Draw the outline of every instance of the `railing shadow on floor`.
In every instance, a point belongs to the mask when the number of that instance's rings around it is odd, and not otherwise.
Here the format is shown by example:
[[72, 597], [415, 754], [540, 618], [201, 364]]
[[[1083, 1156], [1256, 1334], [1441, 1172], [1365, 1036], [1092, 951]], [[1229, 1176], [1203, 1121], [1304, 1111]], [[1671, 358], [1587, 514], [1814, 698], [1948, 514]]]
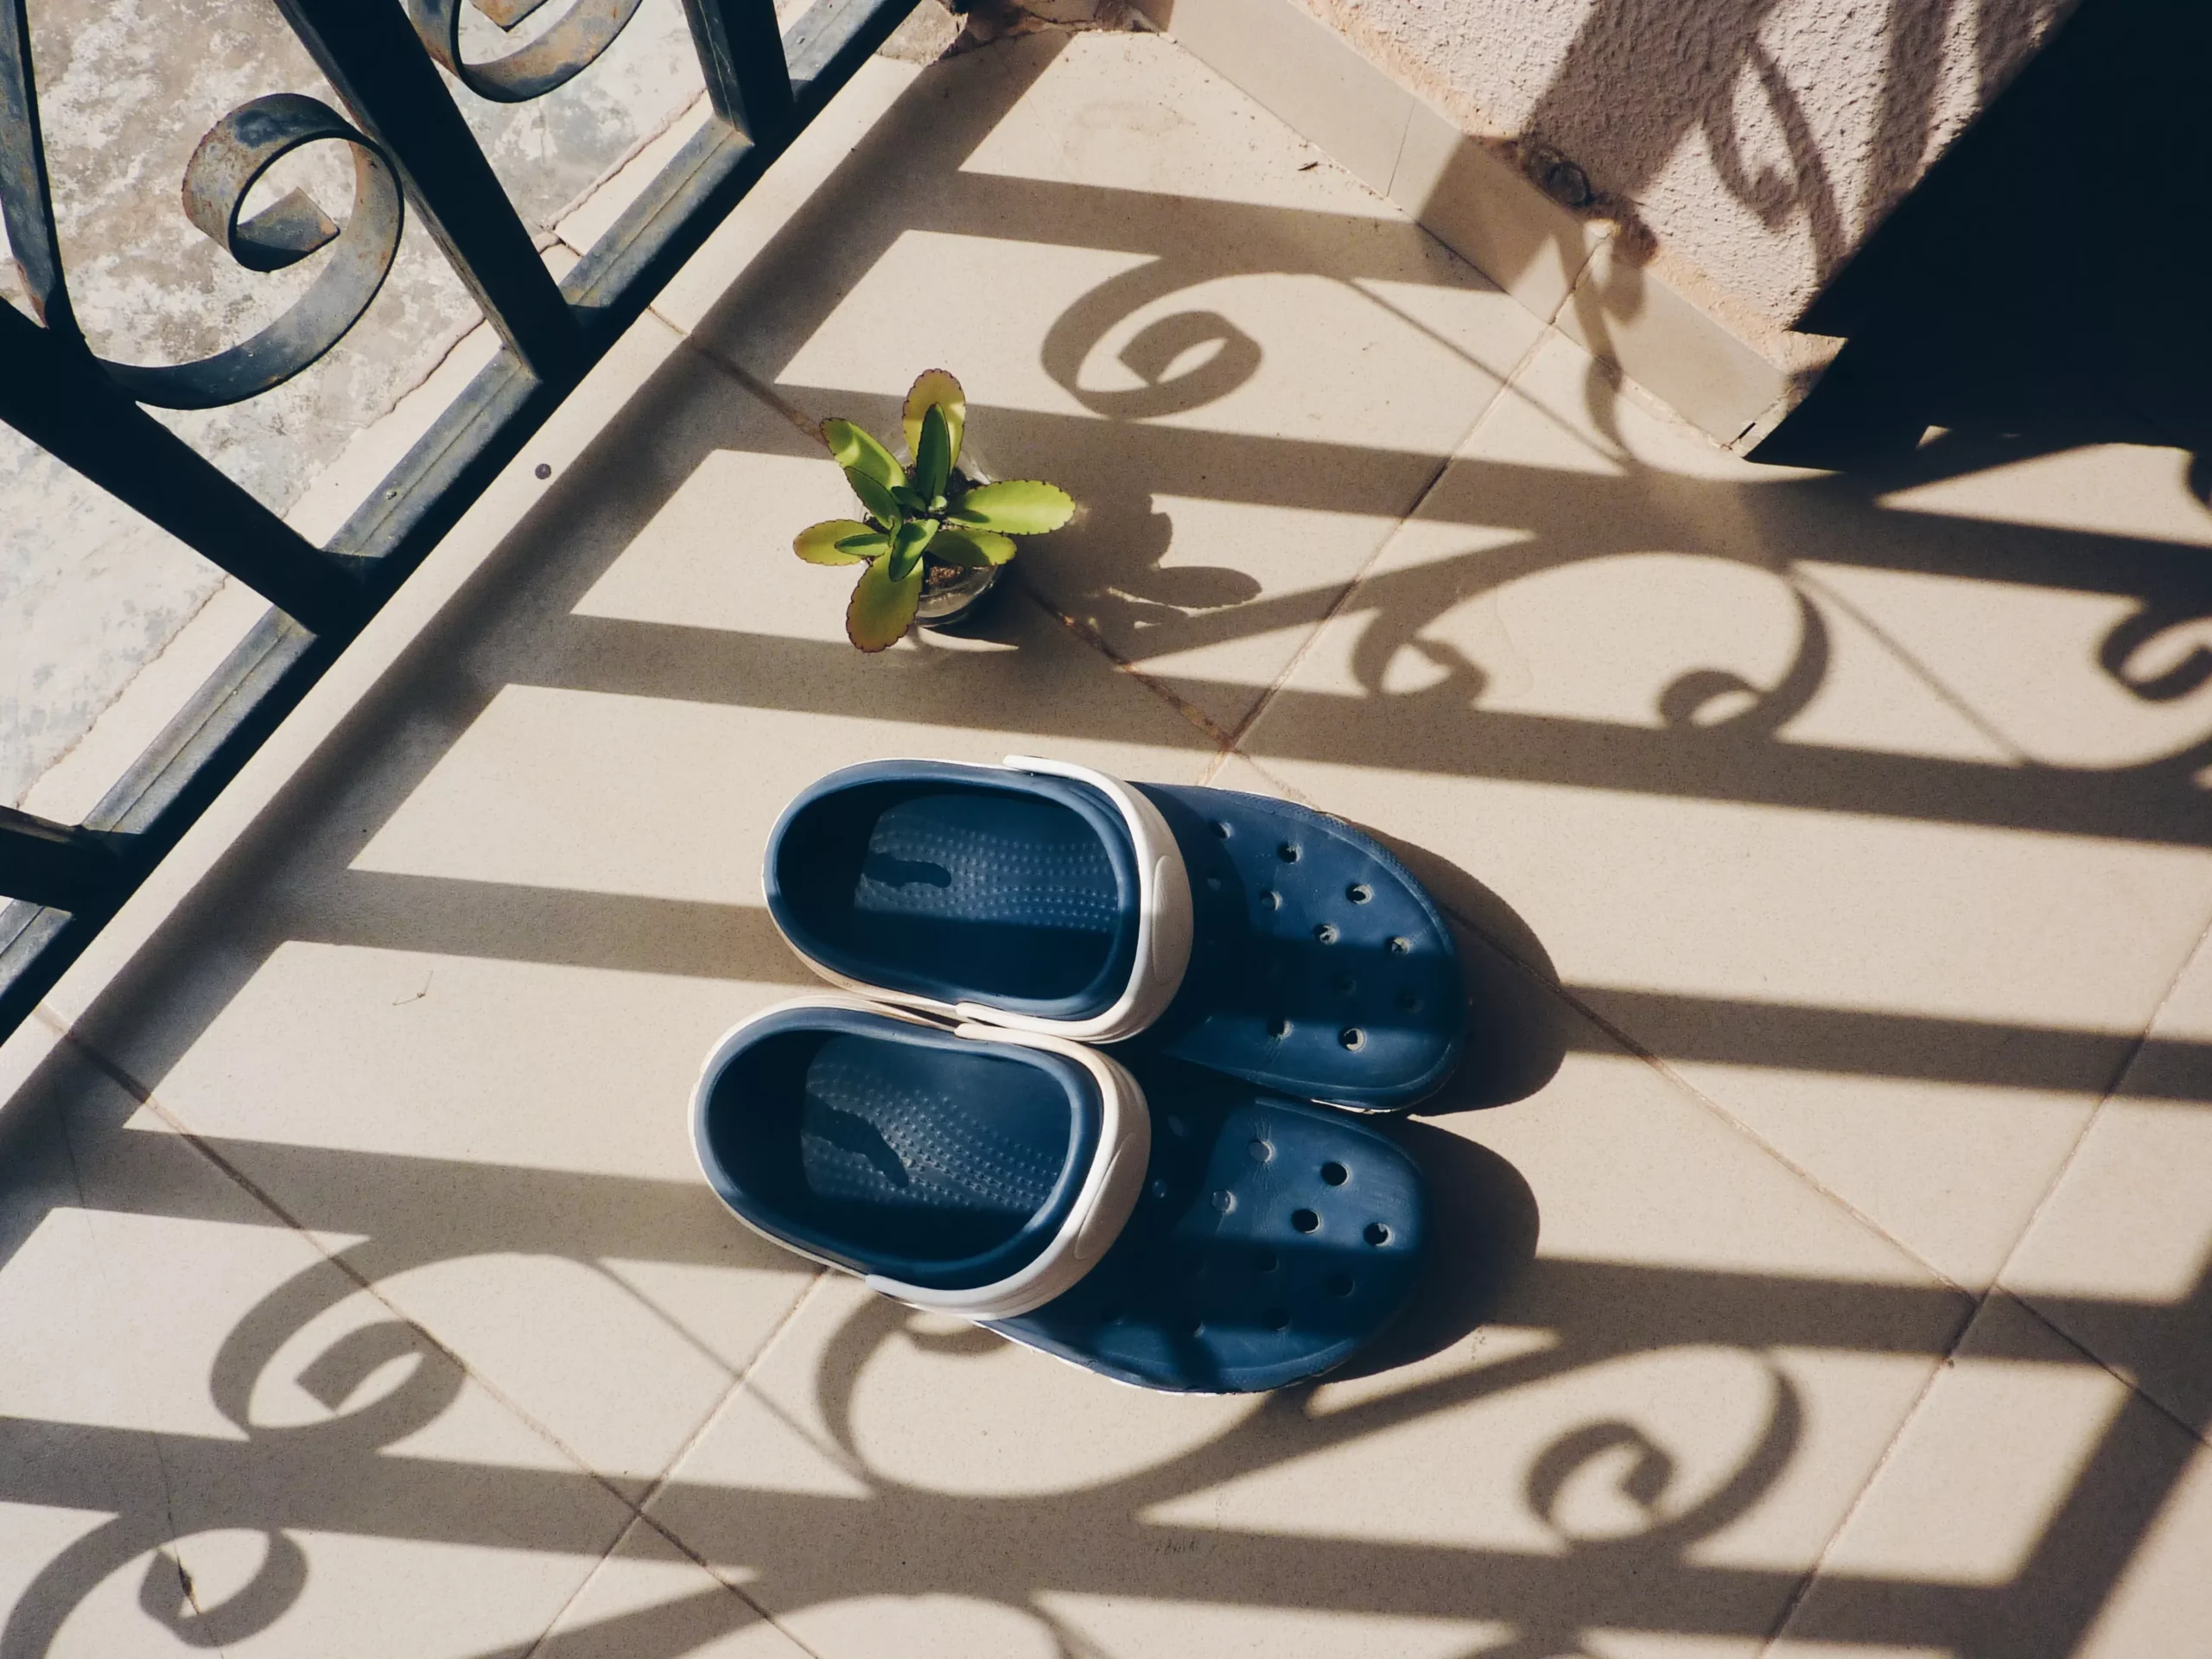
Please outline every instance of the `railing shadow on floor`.
[[[859, 1481], [863, 1496], [664, 1482], [652, 1494], [652, 1520], [711, 1568], [741, 1575], [744, 1599], [681, 1599], [614, 1621], [639, 1659], [685, 1652], [719, 1610], [726, 1627], [869, 1596], [955, 1596], [1051, 1618], [1053, 1598], [1085, 1597], [1483, 1621], [1512, 1626], [1513, 1638], [1470, 1650], [1488, 1656], [1572, 1652], [1587, 1630], [1624, 1629], [1758, 1640], [1803, 1580], [1796, 1569], [1719, 1565], [1700, 1547], [1774, 1494], [1808, 1433], [1799, 1370], [1807, 1354], [1943, 1357], [1955, 1343], [1969, 1300], [1940, 1289], [1536, 1258], [1536, 1205], [1504, 1160], [1430, 1126], [1409, 1128], [1452, 1224], [1438, 1241], [1449, 1263], [1385, 1347], [1348, 1374], [1357, 1391], [1333, 1400], [1301, 1388], [1264, 1399], [1191, 1451], [1105, 1480], [1031, 1496], [980, 1497], [932, 1489], [872, 1461], [855, 1422], [857, 1380], [871, 1363], [910, 1352], [957, 1364], [984, 1360], [999, 1344], [871, 1300], [845, 1319], [814, 1365], [808, 1415], [829, 1437], [815, 1447]], [[173, 1538], [235, 1529], [270, 1540], [260, 1573], [219, 1606], [176, 1616], [175, 1628], [194, 1643], [240, 1641], [276, 1624], [305, 1589], [309, 1565], [289, 1534], [324, 1532], [592, 1556], [605, 1548], [585, 1496], [620, 1485], [580, 1471], [488, 1465], [391, 1449], [450, 1408], [463, 1380], [452, 1358], [380, 1303], [328, 1346], [305, 1353], [295, 1339], [319, 1318], [418, 1265], [479, 1253], [540, 1252], [588, 1268], [605, 1259], [730, 1265], [731, 1224], [691, 1185], [138, 1133], [79, 1114], [64, 1152], [58, 1124], [12, 1147], [14, 1166], [72, 1160], [126, 1136], [138, 1173], [131, 1214], [198, 1215], [164, 1199], [195, 1188], [169, 1161], [254, 1167], [315, 1202], [291, 1220], [322, 1232], [369, 1236], [281, 1286], [236, 1325], [207, 1382], [232, 1437], [23, 1421], [0, 1423], [0, 1494], [10, 1502], [101, 1513], [115, 1501], [103, 1470], [158, 1456], [169, 1487], [191, 1495], [186, 1532], [161, 1513], [119, 1514], [51, 1560], [19, 1599], [0, 1639], [8, 1659], [42, 1654], [73, 1606], [118, 1571], [142, 1569], [153, 1608]], [[1743, 1448], [1725, 1470], [1691, 1469], [1635, 1421], [1604, 1416], [1566, 1426], [1529, 1463], [1500, 1530], [1536, 1529], [1550, 1541], [1539, 1550], [1260, 1532], [1161, 1518], [1173, 1502], [1487, 1402], [1522, 1398], [1612, 1364], [1733, 1352], [1750, 1368], [1712, 1401], [1716, 1439]], [[1793, 1637], [1994, 1655], [2069, 1653], [2198, 1443], [2141, 1409], [2116, 1418], [2013, 1580], [1978, 1586], [1847, 1571], [1826, 1573], [1818, 1618]], [[1458, 1340], [1478, 1318], [1520, 1338], [1493, 1357], [1379, 1388], [1389, 1371]], [[1585, 1535], [1561, 1494], [1590, 1478], [1618, 1482], [1643, 1522], [1620, 1532]], [[254, 1401], [280, 1356], [332, 1415], [296, 1427], [257, 1422]], [[2212, 1288], [2202, 1284], [2183, 1306], [2131, 1310], [2144, 1320], [2202, 1318]], [[444, 1224], [403, 1241], [385, 1232], [398, 1205]], [[824, 1545], [863, 1527], [899, 1547], [857, 1555]]]
[[[1538, 1201], [1506, 1162], [1430, 1123], [1407, 1129], [1437, 1179], [1451, 1242], [1415, 1314], [1362, 1369], [1368, 1393], [1341, 1404], [1294, 1389], [1160, 1465], [1041, 1497], [953, 1496], [872, 1468], [852, 1429], [855, 1378], [871, 1355], [931, 1350], [955, 1362], [993, 1351], [877, 1304], [852, 1317], [812, 1380], [830, 1452], [864, 1478], [865, 1497], [667, 1483], [652, 1514], [750, 1599], [683, 1599], [616, 1622], [626, 1652], [677, 1654], [713, 1629], [870, 1594], [964, 1596], [1029, 1612], [1071, 1654], [1089, 1650], [1044, 1599], [1059, 1594], [1485, 1620], [1514, 1627], [1482, 1654], [1538, 1659], [1606, 1627], [1761, 1640], [1803, 1592], [1801, 1569], [1718, 1565], [1699, 1547], [1776, 1490], [1807, 1433], [1792, 1351], [1940, 1359], [1953, 1351], [1972, 1301], [1949, 1290], [1535, 1255]], [[916, 734], [1011, 702], [1051, 741], [1146, 741], [1122, 705], [1019, 696], [1023, 652], [899, 652], [858, 674], [842, 645], [577, 614], [581, 599], [689, 477], [729, 442], [721, 369], [679, 353], [403, 656], [84, 1020], [67, 1046], [144, 1099], [287, 944], [301, 941], [760, 982], [804, 982], [757, 908], [356, 868], [363, 840], [404, 807], [501, 691], [516, 686], [906, 721]], [[1722, 484], [1623, 466], [1613, 477], [1474, 461], [1422, 503], [1446, 523], [1514, 530], [1513, 544], [1372, 580], [1361, 694], [1283, 693], [1292, 753], [1345, 764], [2202, 848], [2208, 836], [2191, 774], [2212, 758], [2212, 739], [2133, 767], [1999, 766], [1817, 748], [1777, 735], [1822, 683], [1819, 630], [1808, 620], [1793, 667], [1721, 729], [1485, 714], [1471, 677], [1409, 696], [1387, 692], [1374, 665], [1483, 587], [1638, 545], [1617, 528], [1639, 519], [1757, 526], [1754, 545], [1803, 557], [2114, 595], [2166, 628], [2208, 614], [2198, 550], [2123, 537], [1920, 517], [1882, 503], [1899, 486], [1989, 464], [1988, 450], [1932, 444], [1890, 476]], [[775, 1267], [694, 1184], [135, 1131], [46, 1116], [12, 1124], [11, 1168], [75, 1156], [59, 1137], [135, 1135], [137, 1159], [213, 1159], [319, 1235], [362, 1237], [269, 1297], [231, 1332], [209, 1386], [241, 1440], [19, 1421], [0, 1426], [0, 1497], [112, 1514], [94, 1470], [143, 1452], [214, 1495], [194, 1518], [270, 1539], [261, 1576], [189, 1636], [234, 1641], [281, 1619], [306, 1580], [292, 1531], [317, 1529], [592, 1555], [579, 1494], [619, 1488], [589, 1474], [456, 1464], [387, 1449], [448, 1408], [461, 1382], [450, 1356], [387, 1313], [307, 1363], [332, 1418], [302, 1427], [257, 1427], [251, 1401], [278, 1352], [318, 1315], [415, 1268], [486, 1255], [538, 1255], [594, 1270], [609, 1260]], [[1541, 1552], [1190, 1526], [1156, 1518], [1160, 1506], [1239, 1478], [1621, 1361], [1693, 1351], [1736, 1354], [1762, 1382], [1738, 1400], [1739, 1462], [1698, 1490], [1645, 1429], [1604, 1416], [1567, 1425], [1529, 1464], [1510, 1500], [1548, 1541]], [[2015, 1576], [1989, 1586], [1835, 1572], [1793, 1636], [2036, 1659], [2072, 1651], [2199, 1447], [2146, 1408], [2114, 1419]], [[729, 307], [778, 295], [807, 335], [828, 319], [839, 284], [794, 284], [831, 235], [863, 270], [906, 229], [1091, 235], [1103, 215], [1071, 208], [1078, 188], [958, 173], [947, 166], [1003, 114], [1052, 56], [1037, 47], [991, 98], [900, 105], [748, 272]], [[2127, 1064], [2128, 1037], [1569, 985], [1558, 989], [1652, 1048], [1742, 1063], [2104, 1092]], [[1396, 515], [1421, 501], [1446, 457], [1178, 429], [1116, 419], [1116, 468], [1160, 493], [1205, 495], [1222, 479], [1268, 479], [1268, 502]], [[1527, 1046], [1447, 1104], [1495, 1105], [1541, 1087], [1560, 1048], [1600, 1042], [1560, 1009], [1541, 945], [1478, 880], [1411, 850], [1483, 956], [1478, 973]], [[1311, 254], [1299, 214], [1205, 202], [1153, 211], [1137, 196], [1111, 204], [1129, 245], [1166, 267], [1152, 292]], [[1102, 537], [1078, 610], [1137, 604], [1160, 653], [1322, 619], [1342, 588], [1192, 611], [1141, 542], [1120, 559]], [[165, 1518], [134, 1512], [100, 1526], [46, 1567], [0, 1633], [4, 1659], [31, 1659], [97, 1584], [143, 1560], [158, 1572]], [[1071, 418], [991, 410], [1023, 461], [1078, 485], [1094, 433]], [[1644, 1523], [1621, 1536], [1578, 1536], [1558, 1497], [1580, 1472], [1618, 1469]], [[1536, 1333], [1529, 1350], [1441, 1376], [1408, 1371], [1480, 1323]], [[2083, 1303], [2101, 1320], [2191, 1330], [2212, 1317], [2211, 1280], [2174, 1304]], [[933, 167], [950, 176], [940, 192], [872, 190], [870, 209], [846, 210], [854, 181]], [[824, 1552], [862, 1517], [904, 1545], [897, 1560]], [[2212, 1104], [2203, 1045], [2168, 1044], [2207, 1084], [2176, 1095], [2177, 1110]], [[1026, 604], [989, 625], [1002, 643], [1058, 626]], [[743, 442], [791, 457], [811, 453], [798, 431], [766, 422]], [[405, 1378], [358, 1406], [353, 1389], [405, 1355]], [[1133, 492], [1100, 514], [1103, 531], [1154, 511]], [[155, 1177], [129, 1198], [145, 1214], [187, 1185]], [[1195, 597], [1235, 596], [1256, 579], [1230, 569]], [[1788, 587], [1789, 565], [1762, 551], [1755, 569]], [[1412, 702], [1427, 710], [1419, 744], [1402, 736]], [[858, 414], [881, 416], [884, 400], [837, 392]], [[1188, 252], [1220, 235], [1236, 259]]]

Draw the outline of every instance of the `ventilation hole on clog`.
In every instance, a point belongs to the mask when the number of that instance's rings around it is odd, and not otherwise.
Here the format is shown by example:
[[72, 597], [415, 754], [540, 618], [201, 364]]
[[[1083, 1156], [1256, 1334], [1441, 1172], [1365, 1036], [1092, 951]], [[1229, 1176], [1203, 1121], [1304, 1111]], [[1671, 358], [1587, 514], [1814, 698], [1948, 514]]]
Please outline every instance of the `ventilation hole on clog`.
[[1291, 1322], [1290, 1313], [1287, 1308], [1271, 1307], [1262, 1311], [1262, 1320], [1267, 1330], [1279, 1332], [1287, 1330]]
[[1411, 1013], [1419, 1011], [1421, 1006], [1421, 998], [1411, 991], [1399, 991], [1394, 999], [1397, 1007], [1402, 1011]]
[[1410, 953], [1410, 941], [1402, 937], [1393, 937], [1388, 940], [1386, 948], [1390, 955], [1396, 956], [1405, 956]]
[[1227, 1215], [1235, 1210], [1236, 1199], [1233, 1192], [1224, 1189], [1215, 1191], [1211, 1197], [1211, 1205], [1219, 1214]]
[[1172, 1135], [1177, 1138], [1185, 1138], [1190, 1132], [1188, 1124], [1179, 1116], [1169, 1114], [1165, 1118], [1166, 1125]]
[[1255, 1272], [1265, 1273], [1274, 1271], [1279, 1262], [1275, 1251], [1266, 1249], [1259, 1249], [1254, 1252], [1251, 1260], [1252, 1268]]
[[1372, 887], [1364, 883], [1353, 883], [1346, 890], [1347, 896], [1354, 904], [1364, 904], [1370, 901], [1374, 895]]
[[1227, 839], [1232, 836], [1233, 829], [1227, 822], [1215, 821], [1211, 825], [1212, 832], [1217, 838]]
[[1334, 989], [1339, 994], [1347, 996], [1356, 995], [1357, 988], [1357, 980], [1351, 975], [1338, 975], [1332, 982]]
[[1385, 1224], [1380, 1222], [1371, 1222], [1363, 1229], [1363, 1236], [1368, 1243], [1373, 1246], [1381, 1246], [1388, 1243], [1391, 1236], [1391, 1230]]
[[1200, 1337], [1205, 1334], [1207, 1327], [1203, 1319], [1195, 1319], [1189, 1326], [1189, 1334], [1194, 1338]]
[[1363, 1049], [1366, 1041], [1365, 1034], [1361, 1028], [1354, 1027], [1346, 1028], [1339, 1033], [1339, 1043], [1348, 1051], [1357, 1052]]
[[1309, 1209], [1300, 1209], [1292, 1214], [1291, 1224], [1294, 1230], [1302, 1234], [1311, 1234], [1319, 1227], [1320, 1220], [1317, 1213]]
[[1248, 1143], [1248, 1152], [1254, 1160], [1262, 1163], [1268, 1162], [1274, 1155], [1274, 1147], [1263, 1139], [1255, 1139]]
[[1354, 1281], [1349, 1274], [1339, 1272], [1331, 1274], [1325, 1278], [1324, 1287], [1329, 1294], [1338, 1297], [1348, 1297], [1353, 1293]]
[[1338, 1186], [1346, 1183], [1349, 1173], [1342, 1164], [1332, 1160], [1324, 1164], [1319, 1172], [1322, 1181], [1332, 1186]]
[[1258, 902], [1262, 910], [1272, 912], [1281, 910], [1283, 901], [1281, 896], [1278, 892], [1272, 890], [1265, 890], [1259, 896]]
[[1156, 1200], [1164, 1199], [1168, 1196], [1169, 1189], [1168, 1183], [1163, 1179], [1155, 1179], [1150, 1183], [1148, 1190], [1151, 1197]]
[[1221, 891], [1224, 884], [1221, 878], [1217, 875], [1208, 875], [1205, 879], [1205, 884], [1209, 891], [1217, 892]]
[[1334, 944], [1341, 936], [1339, 931], [1334, 924], [1325, 922], [1317, 925], [1313, 931], [1313, 937], [1322, 944]]
[[1296, 863], [1301, 855], [1301, 849], [1295, 842], [1285, 842], [1278, 847], [1278, 857], [1286, 863]]
[[1287, 1038], [1291, 1029], [1291, 1023], [1286, 1017], [1275, 1016], [1267, 1020], [1267, 1029], [1269, 1036], [1278, 1040]]

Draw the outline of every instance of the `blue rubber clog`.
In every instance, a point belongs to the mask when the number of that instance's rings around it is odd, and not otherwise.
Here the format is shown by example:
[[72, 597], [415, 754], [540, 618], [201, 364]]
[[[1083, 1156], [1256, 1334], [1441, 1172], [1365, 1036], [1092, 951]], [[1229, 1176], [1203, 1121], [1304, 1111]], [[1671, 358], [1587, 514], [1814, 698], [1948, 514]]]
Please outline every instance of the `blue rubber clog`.
[[949, 1018], [1185, 1058], [1284, 1095], [1364, 1109], [1403, 1109], [1441, 1086], [1458, 1061], [1466, 1012], [1455, 944], [1433, 899], [1384, 847], [1343, 822], [1278, 799], [1216, 789], [1128, 783], [1070, 763], [1014, 757], [1002, 767], [900, 760], [848, 767], [821, 779], [788, 805], [769, 839], [764, 880], [769, 912], [791, 944], [824, 977], [856, 993]]
[[779, 1006], [735, 1027], [711, 1052], [693, 1096], [694, 1142], [708, 1182], [744, 1223], [783, 1246], [850, 1273], [898, 1300], [978, 1320], [1014, 1339], [1117, 1380], [1154, 1389], [1231, 1393], [1280, 1388], [1339, 1364], [1394, 1319], [1412, 1292], [1427, 1231], [1420, 1171], [1395, 1145], [1357, 1121], [1170, 1062], [1147, 1061], [1143, 1081], [1112, 1058], [1056, 1037], [969, 1025], [955, 1029], [830, 995]]
[[1402, 1313], [1415, 1289], [1427, 1245], [1426, 1187], [1414, 1160], [1377, 1130], [1342, 1113], [1278, 1097], [1172, 1061], [1151, 1061], [1136, 1069], [1152, 1100], [1153, 1146], [1144, 1191], [1114, 1245], [1099, 1263], [1063, 1294], [1031, 1313], [990, 1324], [1004, 1335], [1121, 1382], [1160, 1390], [1212, 1393], [1265, 1391], [1313, 1378], [1339, 1365], [1382, 1332]]

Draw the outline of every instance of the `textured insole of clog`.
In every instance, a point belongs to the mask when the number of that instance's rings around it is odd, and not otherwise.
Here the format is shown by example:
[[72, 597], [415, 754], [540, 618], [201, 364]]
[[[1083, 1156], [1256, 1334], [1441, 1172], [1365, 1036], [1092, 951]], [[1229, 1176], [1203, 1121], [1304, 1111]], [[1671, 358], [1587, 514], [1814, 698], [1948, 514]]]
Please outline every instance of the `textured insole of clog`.
[[1363, 1106], [1397, 1108], [1412, 1104], [1442, 1084], [1457, 1059], [1467, 1013], [1456, 946], [1430, 898], [1399, 861], [1370, 836], [1338, 821], [1286, 801], [1217, 789], [1141, 785], [1176, 833], [1192, 884], [1196, 938], [1185, 989], [1147, 1040], [1154, 1048], [1291, 1095]]
[[1120, 896], [1112, 863], [1096, 831], [1076, 812], [1055, 803], [992, 791], [936, 790], [895, 799], [867, 829], [861, 867], [853, 873], [844, 916], [820, 918], [829, 931], [889, 971], [887, 982], [951, 982], [985, 995], [998, 994], [1041, 1000], [1071, 995], [1090, 985], [1107, 967], [1120, 923]]
[[905, 1257], [948, 1259], [981, 1253], [1006, 1242], [1047, 1203], [1069, 1156], [1071, 1122], [1064, 1096], [1041, 1073], [994, 1057], [929, 1051], [840, 1035], [823, 1041], [805, 1070], [799, 1128], [799, 1171], [808, 1209], [854, 1245]]
[[1319, 1374], [1351, 1357], [1400, 1313], [1414, 1289], [1426, 1242], [1425, 1195], [1419, 1169], [1400, 1147], [1368, 1125], [1322, 1108], [1273, 1098], [1226, 1083], [1161, 1084], [1160, 1061], [1141, 1074], [1152, 1102], [1153, 1154], [1146, 1190], [1122, 1234], [1099, 1264], [1069, 1292], [1033, 1313], [992, 1325], [1011, 1338], [1123, 1382], [1174, 1391], [1241, 1392], [1277, 1388]]

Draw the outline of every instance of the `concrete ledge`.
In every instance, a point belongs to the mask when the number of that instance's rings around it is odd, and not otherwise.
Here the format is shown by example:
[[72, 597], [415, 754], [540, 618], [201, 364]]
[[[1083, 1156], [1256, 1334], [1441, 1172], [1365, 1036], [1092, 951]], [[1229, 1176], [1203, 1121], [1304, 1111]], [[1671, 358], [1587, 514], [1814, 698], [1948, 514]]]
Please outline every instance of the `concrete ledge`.
[[1561, 330], [1597, 356], [1606, 359], [1716, 440], [1731, 447], [1770, 426], [1785, 408], [1793, 389], [1789, 370], [1756, 351], [1652, 268], [1630, 261], [1611, 239], [1594, 251], [1556, 321]]
[[1659, 270], [1624, 257], [1608, 222], [1584, 219], [1552, 200], [1490, 145], [1397, 81], [1294, 0], [1136, 0], [1144, 17], [1379, 192], [1538, 316], [1557, 326], [1723, 445], [1740, 448], [1763, 436], [1797, 398], [1822, 354], [1816, 342], [1799, 339], [1763, 351]]

